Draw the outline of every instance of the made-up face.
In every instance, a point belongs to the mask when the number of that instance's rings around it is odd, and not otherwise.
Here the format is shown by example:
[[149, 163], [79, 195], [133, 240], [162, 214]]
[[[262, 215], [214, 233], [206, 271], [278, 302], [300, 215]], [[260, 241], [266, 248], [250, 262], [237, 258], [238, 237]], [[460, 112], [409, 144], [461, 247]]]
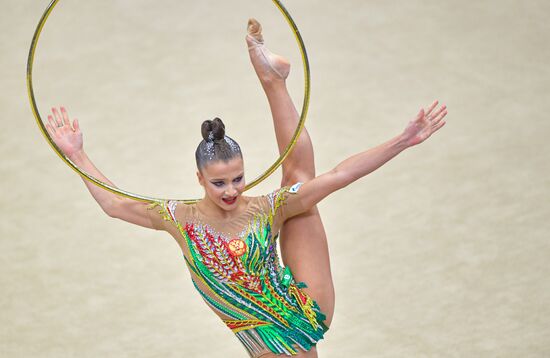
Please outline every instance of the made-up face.
[[207, 199], [225, 211], [230, 211], [238, 208], [239, 198], [245, 187], [244, 168], [243, 159], [237, 156], [227, 162], [221, 161], [210, 162], [197, 173], [200, 184], [204, 187]]

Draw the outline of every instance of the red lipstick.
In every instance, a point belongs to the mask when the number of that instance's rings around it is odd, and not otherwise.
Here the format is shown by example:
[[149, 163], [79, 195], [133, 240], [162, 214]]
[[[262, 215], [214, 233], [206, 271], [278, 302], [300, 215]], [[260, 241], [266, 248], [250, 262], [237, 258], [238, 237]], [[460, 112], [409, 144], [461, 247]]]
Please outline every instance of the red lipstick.
[[231, 205], [235, 203], [237, 199], [237, 197], [233, 197], [232, 199], [222, 198], [222, 199], [226, 204]]

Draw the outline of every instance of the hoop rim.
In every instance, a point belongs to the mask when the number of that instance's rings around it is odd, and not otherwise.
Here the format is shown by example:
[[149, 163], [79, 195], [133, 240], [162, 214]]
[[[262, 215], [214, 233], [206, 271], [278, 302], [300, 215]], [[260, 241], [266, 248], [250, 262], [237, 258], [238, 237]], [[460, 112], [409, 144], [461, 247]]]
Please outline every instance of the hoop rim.
[[[172, 200], [189, 204], [199, 201], [201, 199], [166, 199], [137, 194], [110, 185], [101, 181], [88, 173], [79, 167], [66, 156], [55, 143], [47, 131], [38, 109], [35, 97], [32, 72], [33, 72], [34, 58], [40, 35], [49, 16], [59, 1], [60, 0], [52, 0], [47, 7], [42, 16], [35, 30], [31, 43], [28, 55], [26, 77], [28, 93], [32, 111], [36, 121], [42, 133], [52, 148], [61, 159], [72, 169], [87, 180], [100, 187], [113, 193], [132, 199], [148, 203]], [[310, 93], [310, 67], [306, 49], [303, 40], [296, 24], [288, 11], [280, 0], [271, 0], [279, 10], [289, 25], [294, 35], [301, 54], [304, 73], [304, 95], [302, 108], [299, 121], [294, 134], [285, 150], [273, 164], [262, 174], [246, 185], [244, 191], [246, 191], [256, 186], [272, 174], [282, 163], [289, 155], [297, 141], [305, 124], [305, 121], [309, 107]]]

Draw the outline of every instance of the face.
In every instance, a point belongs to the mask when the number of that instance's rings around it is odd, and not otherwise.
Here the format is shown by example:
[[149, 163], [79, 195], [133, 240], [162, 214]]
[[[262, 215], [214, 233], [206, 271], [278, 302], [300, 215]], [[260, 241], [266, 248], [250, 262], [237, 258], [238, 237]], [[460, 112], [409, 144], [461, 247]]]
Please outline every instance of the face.
[[239, 157], [236, 157], [227, 162], [219, 161], [211, 162], [197, 172], [199, 183], [204, 187], [207, 199], [224, 210], [230, 211], [238, 207], [238, 200], [245, 187], [244, 170], [243, 160]]

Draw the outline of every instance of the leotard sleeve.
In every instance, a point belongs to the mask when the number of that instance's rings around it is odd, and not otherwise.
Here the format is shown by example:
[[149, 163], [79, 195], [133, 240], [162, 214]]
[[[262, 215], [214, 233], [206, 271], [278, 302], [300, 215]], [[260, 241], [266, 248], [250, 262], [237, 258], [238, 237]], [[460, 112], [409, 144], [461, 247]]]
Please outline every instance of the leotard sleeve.
[[267, 195], [270, 206], [271, 214], [273, 218], [274, 226], [282, 225], [283, 222], [289, 218], [299, 214], [306, 210], [303, 204], [299, 189], [303, 183], [299, 182], [291, 186], [285, 186], [278, 189]]

